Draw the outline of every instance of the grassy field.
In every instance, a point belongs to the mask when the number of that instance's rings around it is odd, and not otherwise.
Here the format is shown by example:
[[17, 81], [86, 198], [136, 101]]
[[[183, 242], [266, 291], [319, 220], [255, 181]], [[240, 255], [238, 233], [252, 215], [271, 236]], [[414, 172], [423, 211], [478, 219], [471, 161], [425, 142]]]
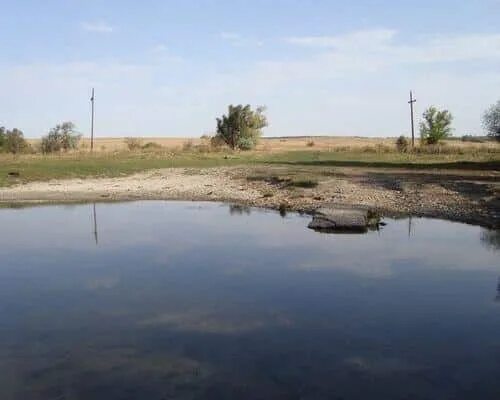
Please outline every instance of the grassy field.
[[[254, 164], [320, 166], [326, 167], [335, 166], [412, 168], [425, 169], [433, 168], [460, 169], [485, 169], [500, 170], [500, 145], [492, 142], [485, 145], [474, 143], [447, 144], [441, 148], [421, 153], [400, 153], [396, 151], [393, 139], [339, 138], [319, 138], [280, 138], [263, 140], [254, 152], [207, 151], [199, 140], [185, 145], [187, 139], [156, 139], [162, 147], [151, 151], [127, 151], [122, 148], [112, 151], [98, 151], [90, 154], [83, 145], [83, 150], [74, 153], [57, 155], [23, 155], [15, 156], [0, 153], [0, 187], [17, 183], [60, 178], [93, 177], [108, 177], [123, 176], [150, 169], [176, 167], [206, 167]], [[124, 143], [123, 139], [112, 139], [117, 143]], [[147, 144], [149, 138], [142, 141]]]

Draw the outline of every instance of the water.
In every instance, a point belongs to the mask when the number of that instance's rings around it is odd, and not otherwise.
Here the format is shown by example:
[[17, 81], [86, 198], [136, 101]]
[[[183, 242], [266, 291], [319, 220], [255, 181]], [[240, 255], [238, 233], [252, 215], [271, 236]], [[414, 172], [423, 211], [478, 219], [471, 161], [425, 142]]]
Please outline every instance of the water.
[[362, 235], [325, 235], [305, 229], [310, 217], [238, 208], [220, 204], [175, 202], [141, 202], [120, 204], [97, 204], [94, 224], [93, 205], [58, 206], [0, 210], [0, 400], [63, 399], [485, 399], [500, 399], [500, 289], [499, 234], [470, 226], [435, 220], [390, 220], [383, 230]]

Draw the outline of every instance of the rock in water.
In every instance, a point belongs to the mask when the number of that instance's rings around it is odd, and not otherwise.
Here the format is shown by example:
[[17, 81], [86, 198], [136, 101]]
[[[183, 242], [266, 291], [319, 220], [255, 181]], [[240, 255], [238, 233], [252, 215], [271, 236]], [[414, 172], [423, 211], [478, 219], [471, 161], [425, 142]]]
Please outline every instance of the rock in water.
[[313, 219], [308, 226], [311, 229], [322, 231], [342, 231], [365, 232], [370, 227], [378, 225], [378, 218], [374, 218], [368, 210], [343, 207], [336, 207], [334, 208], [321, 208], [316, 211], [313, 217]]

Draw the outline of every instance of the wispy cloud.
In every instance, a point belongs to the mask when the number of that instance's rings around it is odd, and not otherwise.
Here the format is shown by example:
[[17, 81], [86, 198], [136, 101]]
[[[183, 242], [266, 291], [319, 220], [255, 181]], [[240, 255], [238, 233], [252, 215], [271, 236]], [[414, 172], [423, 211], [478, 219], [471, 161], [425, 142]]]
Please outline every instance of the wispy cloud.
[[305, 47], [320, 48], [343, 48], [376, 45], [386, 44], [392, 40], [397, 33], [395, 30], [385, 29], [376, 29], [372, 30], [358, 31], [336, 36], [316, 36], [290, 37], [285, 39], [288, 43]]
[[252, 46], [256, 47], [260, 47], [264, 45], [264, 41], [258, 39], [245, 37], [237, 33], [233, 32], [219, 32], [219, 36], [222, 40], [226, 41], [232, 45], [238, 47]]
[[114, 27], [104, 22], [100, 21], [101, 22], [83, 22], [81, 25], [82, 29], [89, 32], [102, 33], [111, 33], [114, 31]]
[[359, 66], [359, 58], [369, 61], [371, 65], [402, 63], [418, 63], [449, 62], [479, 59], [500, 59], [500, 34], [474, 34], [449, 36], [437, 35], [417, 38], [416, 42], [412, 44], [402, 44], [397, 41], [398, 37], [397, 31], [388, 29], [375, 29], [348, 33], [335, 36], [317, 36], [291, 37], [284, 39], [290, 44], [319, 50], [322, 54], [332, 57], [336, 61], [350, 59], [354, 59]]

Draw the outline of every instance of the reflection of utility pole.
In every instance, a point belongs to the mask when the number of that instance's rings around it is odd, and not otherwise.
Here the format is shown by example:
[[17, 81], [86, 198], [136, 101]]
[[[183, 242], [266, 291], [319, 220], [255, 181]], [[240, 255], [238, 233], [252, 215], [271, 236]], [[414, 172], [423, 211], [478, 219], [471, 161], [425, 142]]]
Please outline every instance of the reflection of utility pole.
[[97, 226], [96, 207], [96, 203], [93, 203], [93, 231], [96, 245], [98, 245], [98, 235]]
[[409, 239], [411, 237], [412, 221], [412, 217], [410, 214], [408, 221], [408, 235]]
[[92, 153], [93, 150], [94, 144], [94, 98], [95, 100], [94, 93], [94, 88], [92, 88], [92, 95], [90, 100], [91, 102], [91, 143], [90, 147]]
[[412, 144], [412, 148], [416, 147], [415, 146], [414, 124], [414, 104], [416, 101], [417, 100], [413, 98], [413, 94], [411, 90], [410, 93], [410, 100], [408, 103], [410, 104], [411, 118], [411, 124]]

